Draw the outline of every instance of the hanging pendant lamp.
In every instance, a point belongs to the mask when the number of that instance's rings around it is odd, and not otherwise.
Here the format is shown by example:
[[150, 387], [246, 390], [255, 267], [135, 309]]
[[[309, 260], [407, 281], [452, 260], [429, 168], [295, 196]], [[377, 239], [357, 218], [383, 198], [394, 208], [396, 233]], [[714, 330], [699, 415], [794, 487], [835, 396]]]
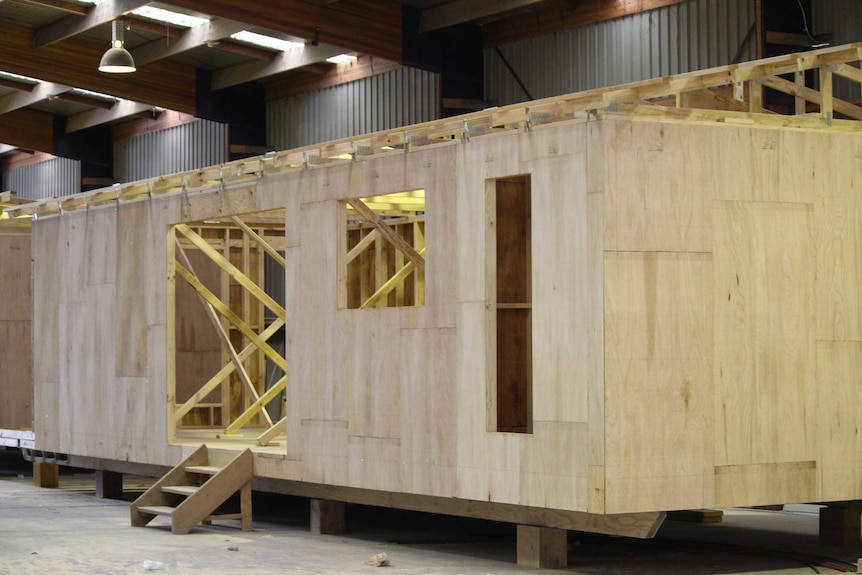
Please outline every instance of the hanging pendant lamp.
[[112, 47], [107, 50], [101, 59], [99, 66], [99, 71], [109, 73], [130, 73], [136, 71], [135, 63], [131, 54], [124, 48], [123, 33], [123, 22], [115, 19], [112, 23]]

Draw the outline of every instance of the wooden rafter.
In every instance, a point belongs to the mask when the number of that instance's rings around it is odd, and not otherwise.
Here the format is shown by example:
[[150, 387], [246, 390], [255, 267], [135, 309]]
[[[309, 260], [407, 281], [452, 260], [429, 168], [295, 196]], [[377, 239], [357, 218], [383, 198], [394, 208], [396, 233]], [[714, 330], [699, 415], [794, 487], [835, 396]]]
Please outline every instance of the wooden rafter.
[[110, 22], [124, 14], [147, 4], [148, 0], [109, 0], [89, 7], [85, 16], [72, 15], [37, 30], [34, 36], [34, 47], [40, 48], [69, 37], [83, 33], [99, 25]]
[[[802, 98], [806, 101], [814, 103], [821, 106], [823, 102], [823, 94], [819, 91], [799, 85], [797, 83], [773, 76], [762, 79], [763, 85], [784, 93]], [[835, 111], [857, 120], [862, 120], [862, 107], [837, 98], [832, 98], [832, 106]]]
[[131, 50], [135, 63], [141, 65], [173, 56], [204, 45], [219, 41], [245, 29], [247, 25], [235, 21], [223, 19], [216, 19], [188, 29], [183, 31], [177, 39], [167, 43], [162, 38]]

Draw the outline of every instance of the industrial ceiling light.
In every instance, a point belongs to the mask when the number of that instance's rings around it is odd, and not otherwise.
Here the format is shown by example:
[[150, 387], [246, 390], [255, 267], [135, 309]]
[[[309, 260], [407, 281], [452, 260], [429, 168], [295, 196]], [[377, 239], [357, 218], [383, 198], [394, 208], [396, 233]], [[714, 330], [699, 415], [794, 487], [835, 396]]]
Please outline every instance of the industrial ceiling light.
[[107, 50], [102, 58], [98, 69], [102, 72], [113, 73], [128, 73], [137, 71], [131, 54], [124, 48], [123, 33], [123, 22], [115, 19], [112, 23], [112, 47]]

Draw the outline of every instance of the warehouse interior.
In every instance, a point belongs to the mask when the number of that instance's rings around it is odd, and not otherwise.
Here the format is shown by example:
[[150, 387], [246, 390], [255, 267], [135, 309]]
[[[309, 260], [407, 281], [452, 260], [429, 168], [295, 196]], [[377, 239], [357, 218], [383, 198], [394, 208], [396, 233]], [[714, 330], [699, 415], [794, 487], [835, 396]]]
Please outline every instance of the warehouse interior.
[[[581, 564], [577, 552], [596, 543], [571, 534], [581, 531], [650, 539], [679, 521], [742, 523], [762, 516], [808, 529], [803, 564], [854, 571], [860, 530], [856, 460], [850, 405], [858, 397], [859, 263], [857, 171], [862, 9], [858, 3], [815, 0], [493, 1], [292, 0], [286, 3], [0, 0], [0, 154], [3, 294], [0, 446], [31, 461], [35, 485], [61, 486], [64, 466], [92, 469], [96, 497], [123, 499], [123, 475], [162, 477], [130, 506], [132, 526], [169, 514], [173, 533], [206, 532], [214, 519], [238, 520], [237, 534], [259, 529], [260, 492], [310, 498], [311, 532], [341, 534], [363, 504], [506, 522], [515, 531], [484, 525], [521, 566], [602, 571], [601, 550]], [[487, 331], [488, 401], [471, 412], [489, 420], [471, 440], [454, 369], [485, 373], [453, 345]], [[685, 416], [619, 418], [653, 399], [665, 369], [680, 369]], [[541, 298], [558, 293], [559, 282], [589, 291], [559, 308], [590, 322], [570, 337]], [[192, 497], [200, 490], [234, 508], [220, 517], [204, 506], [182, 519], [161, 492]], [[741, 378], [724, 386], [724, 415], [701, 401], [715, 361], [715, 382]], [[781, 398], [775, 382], [788, 390], [772, 410], [744, 402], [746, 397]], [[375, 355], [389, 346], [410, 359], [389, 366]], [[126, 74], [101, 71], [110, 56], [134, 65]], [[651, 472], [648, 453], [657, 453], [676, 469]], [[350, 372], [363, 378], [340, 391], [329, 383]], [[519, 495], [506, 486], [512, 465], [520, 466]], [[74, 420], [122, 404], [98, 423]], [[351, 463], [344, 469], [326, 462], [344, 448]], [[456, 457], [457, 481], [449, 485], [445, 458]], [[597, 271], [600, 281], [587, 285], [574, 278]], [[680, 193], [702, 185], [707, 201]], [[715, 177], [731, 160], [740, 174]], [[141, 436], [149, 417], [159, 440]], [[668, 354], [665, 367], [652, 364], [655, 350]], [[649, 332], [642, 363], [636, 337]], [[9, 367], [32, 352], [32, 368]], [[457, 431], [458, 443], [444, 441], [446, 425]], [[680, 432], [676, 458], [665, 441]], [[547, 452], [571, 449], [554, 465]], [[586, 383], [567, 383], [566, 366]], [[454, 396], [461, 404], [436, 421]], [[706, 445], [703, 473], [694, 454]], [[443, 368], [432, 352], [457, 361]], [[338, 346], [369, 349], [352, 357]], [[602, 346], [586, 334], [605, 330]], [[837, 419], [819, 425], [832, 406]], [[485, 206], [468, 199], [485, 192]]]

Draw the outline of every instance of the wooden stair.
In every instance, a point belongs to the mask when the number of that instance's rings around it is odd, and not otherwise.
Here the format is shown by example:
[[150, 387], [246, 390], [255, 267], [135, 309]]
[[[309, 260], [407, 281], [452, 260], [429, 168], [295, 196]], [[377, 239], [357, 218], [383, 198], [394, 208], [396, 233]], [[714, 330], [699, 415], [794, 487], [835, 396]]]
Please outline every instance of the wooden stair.
[[[202, 445], [170, 471], [137, 499], [131, 506], [131, 526], [144, 526], [157, 516], [167, 516], [171, 518], [172, 534], [186, 534], [199, 523], [228, 519], [240, 519], [243, 532], [252, 530], [251, 498], [251, 482], [253, 475], [253, 459], [251, 450], [247, 449], [239, 453], [233, 451], [208, 449], [206, 445]], [[240, 513], [214, 515], [215, 510], [237, 491], [240, 492]]]

